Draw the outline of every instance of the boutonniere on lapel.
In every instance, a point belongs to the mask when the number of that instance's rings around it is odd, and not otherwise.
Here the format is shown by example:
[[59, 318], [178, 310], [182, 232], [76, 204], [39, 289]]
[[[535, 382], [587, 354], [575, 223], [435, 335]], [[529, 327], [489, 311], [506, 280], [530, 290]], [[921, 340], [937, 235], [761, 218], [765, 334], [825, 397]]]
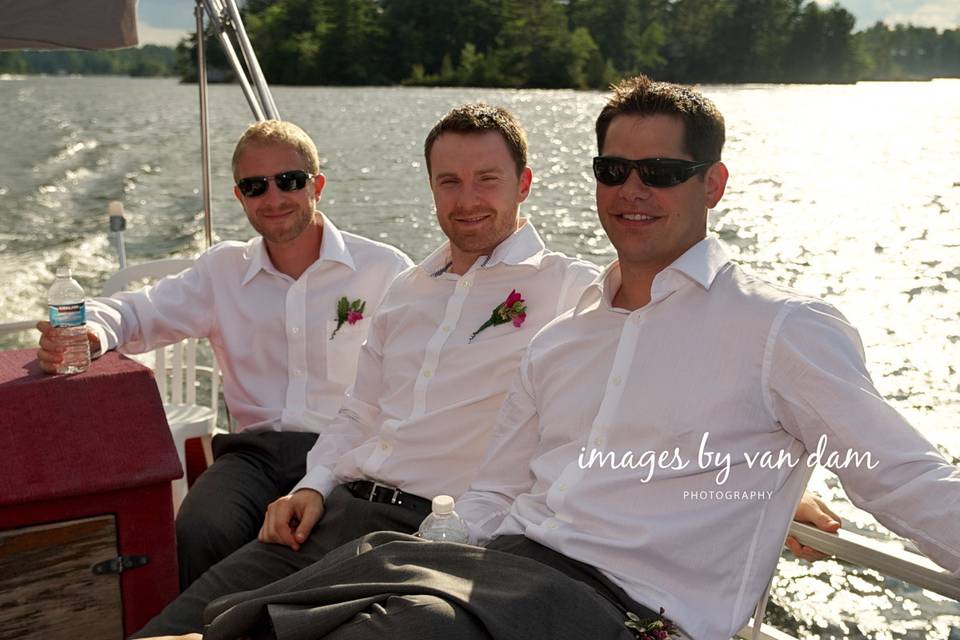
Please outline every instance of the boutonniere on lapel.
[[669, 620], [663, 617], [665, 610], [661, 606], [658, 618], [652, 619], [641, 620], [636, 614], [627, 611], [627, 619], [624, 624], [638, 640], [667, 640], [670, 636], [678, 633], [676, 626]]
[[515, 327], [521, 327], [526, 317], [526, 306], [521, 294], [513, 289], [504, 302], [498, 305], [493, 311], [490, 318], [482, 325], [470, 336], [469, 341], [471, 341], [481, 332], [490, 327], [512, 322]]
[[344, 296], [339, 299], [337, 303], [337, 326], [330, 337], [331, 341], [345, 322], [351, 326], [363, 319], [363, 314], [365, 307], [365, 301], [358, 299], [351, 302]]

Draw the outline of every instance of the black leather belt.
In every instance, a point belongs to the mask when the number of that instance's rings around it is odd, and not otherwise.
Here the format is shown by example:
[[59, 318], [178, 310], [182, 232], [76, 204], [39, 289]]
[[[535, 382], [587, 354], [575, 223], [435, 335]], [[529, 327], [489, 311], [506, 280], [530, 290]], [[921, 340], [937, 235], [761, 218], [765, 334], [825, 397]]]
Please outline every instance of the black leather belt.
[[357, 498], [373, 502], [390, 504], [406, 508], [414, 511], [425, 517], [431, 513], [432, 507], [432, 501], [400, 490], [390, 486], [368, 481], [355, 481], [346, 484], [347, 489]]

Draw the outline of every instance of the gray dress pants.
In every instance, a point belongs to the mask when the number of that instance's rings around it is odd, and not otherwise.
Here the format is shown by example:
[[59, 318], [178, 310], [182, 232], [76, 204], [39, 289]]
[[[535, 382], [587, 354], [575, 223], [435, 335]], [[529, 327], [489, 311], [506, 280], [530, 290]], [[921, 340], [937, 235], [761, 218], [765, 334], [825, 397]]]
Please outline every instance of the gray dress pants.
[[330, 551], [356, 538], [375, 531], [396, 531], [410, 534], [416, 531], [422, 519], [421, 514], [402, 507], [365, 501], [355, 497], [342, 485], [335, 488], [326, 499], [324, 514], [298, 552], [285, 546], [252, 541], [212, 567], [142, 629], [131, 637], [138, 638], [163, 635], [176, 635], [202, 631], [203, 627], [203, 612], [208, 603], [221, 596], [259, 588], [291, 575], [320, 560]]
[[249, 638], [253, 640], [441, 640], [581, 640], [588, 638], [627, 640], [633, 637], [624, 625], [627, 610], [643, 618], [655, 618], [653, 612], [634, 601], [596, 570], [520, 536], [509, 536], [493, 541], [493, 549], [448, 543], [431, 543], [397, 533], [377, 532], [347, 544], [329, 553], [321, 562], [259, 590], [231, 595], [211, 603], [204, 615], [208, 625], [203, 636], [210, 640]]
[[196, 481], [186, 496], [177, 515], [176, 528], [180, 584], [180, 591], [184, 590], [211, 567], [256, 537], [261, 527], [267, 506], [279, 497], [287, 494], [305, 474], [306, 455], [316, 440], [318, 434], [297, 432], [276, 432], [227, 434], [215, 436], [212, 443], [214, 462]]

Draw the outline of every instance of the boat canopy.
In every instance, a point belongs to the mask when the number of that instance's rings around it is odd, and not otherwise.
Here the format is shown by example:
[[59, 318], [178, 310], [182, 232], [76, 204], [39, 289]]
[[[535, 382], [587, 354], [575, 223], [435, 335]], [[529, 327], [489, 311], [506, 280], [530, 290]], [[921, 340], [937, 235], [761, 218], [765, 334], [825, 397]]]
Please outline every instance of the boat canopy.
[[0, 0], [0, 50], [27, 49], [84, 49], [89, 50], [112, 49], [136, 46], [138, 41], [136, 10], [136, 0]]

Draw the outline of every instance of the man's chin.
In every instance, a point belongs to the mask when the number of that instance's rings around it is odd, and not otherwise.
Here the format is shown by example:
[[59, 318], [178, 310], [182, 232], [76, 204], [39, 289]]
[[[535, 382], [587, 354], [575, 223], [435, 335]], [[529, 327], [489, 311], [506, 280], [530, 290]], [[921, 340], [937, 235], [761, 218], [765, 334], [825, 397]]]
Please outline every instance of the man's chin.
[[487, 233], [485, 234], [455, 234], [449, 238], [450, 242], [456, 249], [465, 254], [488, 255], [502, 242], [511, 234], [502, 235], [502, 237], [498, 234]]

